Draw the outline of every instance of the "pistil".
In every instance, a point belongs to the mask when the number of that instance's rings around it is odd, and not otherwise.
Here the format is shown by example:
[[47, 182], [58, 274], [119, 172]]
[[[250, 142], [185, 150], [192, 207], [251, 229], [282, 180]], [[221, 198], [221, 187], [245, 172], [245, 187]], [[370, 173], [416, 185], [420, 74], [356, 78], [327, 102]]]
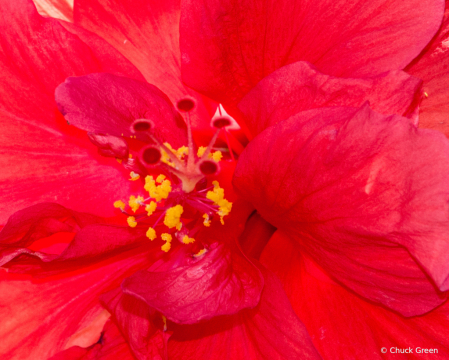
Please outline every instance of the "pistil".
[[[190, 113], [195, 108], [195, 101], [190, 98], [184, 98], [177, 102], [178, 110], [185, 113], [187, 128], [187, 147], [183, 146], [178, 149], [173, 149], [169, 143], [163, 143], [153, 134], [154, 128], [154, 123], [146, 119], [136, 119], [131, 126], [131, 131], [136, 134], [145, 135], [138, 138], [146, 138], [153, 143], [143, 147], [139, 153], [138, 160], [150, 173], [159, 168], [164, 170], [167, 174], [161, 174], [155, 178], [150, 175], [145, 176], [143, 189], [147, 192], [149, 196], [137, 195], [130, 196], [128, 203], [133, 215], [129, 211], [125, 211], [125, 202], [118, 200], [113, 205], [127, 215], [127, 222], [130, 227], [135, 227], [140, 224], [149, 226], [146, 232], [147, 238], [152, 241], [158, 237], [157, 232], [165, 227], [165, 231], [160, 234], [160, 238], [165, 242], [160, 248], [166, 252], [171, 249], [173, 238], [186, 245], [196, 242], [194, 237], [203, 227], [209, 227], [216, 216], [220, 217], [220, 222], [224, 224], [223, 218], [229, 214], [233, 204], [224, 198], [224, 191], [217, 181], [212, 181], [212, 185], [207, 185], [209, 177], [217, 174], [220, 170], [219, 163], [223, 156], [220, 151], [213, 151], [213, 147], [222, 129], [231, 124], [229, 116], [215, 117], [211, 123], [216, 129], [215, 133], [207, 147], [200, 147], [196, 152], [193, 140]], [[137, 181], [143, 174], [132, 171], [130, 175], [130, 181]], [[194, 256], [200, 256], [208, 251], [204, 249]]]

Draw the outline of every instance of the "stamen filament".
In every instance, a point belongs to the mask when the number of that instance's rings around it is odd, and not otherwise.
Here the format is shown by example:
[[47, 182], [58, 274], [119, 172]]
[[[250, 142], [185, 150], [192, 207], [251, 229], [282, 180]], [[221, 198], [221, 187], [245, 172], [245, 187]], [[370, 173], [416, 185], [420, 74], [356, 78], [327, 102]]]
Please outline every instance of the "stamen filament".
[[187, 122], [188, 140], [188, 147], [189, 151], [187, 157], [187, 168], [191, 169], [194, 165], [194, 150], [192, 133], [190, 116], [190, 112], [187, 112], [187, 117], [186, 124]]
[[212, 148], [215, 143], [217, 138], [219, 134], [221, 129], [217, 129], [208, 146], [204, 153], [200, 159], [200, 160], [207, 159], [208, 156], [211, 151]]
[[232, 159], [232, 161], [236, 162], [235, 161], [235, 158], [229, 141], [227, 129], [226, 131], [226, 128], [224, 132], [226, 141], [229, 151], [230, 155]]
[[177, 158], [175, 154], [173, 154], [171, 150], [157, 139], [157, 138], [151, 135], [150, 134], [150, 138], [161, 148], [166, 152], [170, 159], [171, 160], [180, 168], [184, 168], [184, 164]]

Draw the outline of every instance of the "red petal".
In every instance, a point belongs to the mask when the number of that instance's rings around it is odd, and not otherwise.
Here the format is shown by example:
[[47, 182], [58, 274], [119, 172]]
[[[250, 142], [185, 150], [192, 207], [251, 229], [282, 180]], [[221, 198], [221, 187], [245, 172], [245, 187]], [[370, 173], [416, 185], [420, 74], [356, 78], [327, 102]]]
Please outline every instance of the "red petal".
[[391, 1], [379, 0], [367, 2], [362, 0], [349, 2], [328, 0], [322, 1], [309, 0], [300, 2], [284, 0], [247, 1], [235, 0], [208, 0], [196, 1], [190, 0], [182, 3], [180, 34], [183, 79], [187, 85], [223, 104], [235, 104], [263, 78], [282, 66], [302, 60], [312, 63], [322, 72], [335, 76], [357, 77], [377, 75], [386, 71], [401, 69], [417, 56], [438, 29], [443, 14], [444, 0], [408, 1], [395, 0]]
[[447, 84], [449, 80], [448, 70], [449, 62], [449, 53], [447, 52], [449, 45], [448, 39], [449, 33], [449, 8], [446, 8], [443, 23], [437, 35], [419, 57], [410, 64], [406, 70], [411, 74], [424, 80], [423, 88], [425, 95], [421, 104], [420, 110], [419, 123], [420, 127], [438, 130], [449, 136], [449, 123], [447, 120], [449, 112], [449, 104], [447, 100], [449, 95]]
[[2, 108], [20, 117], [35, 119], [41, 118], [43, 122], [51, 124], [53, 129], [58, 127], [54, 118], [54, 89], [69, 76], [82, 75], [88, 73], [105, 71], [123, 74], [137, 75], [138, 73], [134, 67], [123, 59], [121, 55], [94, 35], [77, 29], [71, 25], [72, 30], [83, 34], [83, 38], [92, 42], [93, 50], [76, 36], [64, 29], [56, 19], [46, 19], [38, 15], [32, 2], [25, 0], [10, 1], [2, 0], [0, 13], [1, 23], [0, 29], [3, 35], [3, 53], [0, 57], [1, 74], [0, 79]]
[[46, 359], [70, 344], [71, 337], [85, 327], [103, 310], [99, 305], [98, 298], [100, 294], [117, 287], [125, 278], [139, 269], [150, 266], [146, 253], [140, 249], [119, 255], [106, 261], [89, 266], [82, 264], [84, 271], [75, 273], [68, 273], [33, 281], [21, 278], [15, 281], [14, 274], [0, 275], [5, 276], [0, 283], [0, 316], [8, 321], [3, 321], [0, 330], [0, 336], [2, 340], [0, 347], [0, 357], [7, 359], [22, 360]]
[[223, 245], [215, 243], [210, 246], [207, 253], [196, 259], [192, 257], [185, 265], [176, 267], [175, 263], [172, 270], [155, 272], [140, 271], [125, 280], [122, 286], [124, 292], [135, 296], [144, 301], [151, 307], [159, 311], [172, 321], [184, 324], [190, 324], [216, 316], [233, 314], [245, 308], [252, 308], [258, 304], [263, 285], [263, 280], [259, 271], [244, 256], [231, 251]]
[[2, 245], [11, 245], [25, 247], [42, 238], [58, 232], [70, 232], [86, 226], [104, 221], [104, 219], [88, 214], [80, 213], [67, 209], [59, 204], [49, 203], [42, 203], [19, 211], [13, 214], [0, 232], [0, 241]]
[[72, 347], [58, 353], [48, 360], [118, 360], [116, 359], [125, 360], [135, 360], [135, 358], [132, 354], [127, 343], [117, 327], [113, 322], [110, 321], [105, 325], [100, 342], [88, 348], [84, 348], [77, 346]]
[[73, 21], [73, 1], [67, 0], [33, 0], [34, 4], [35, 4], [39, 14], [68, 21]]
[[163, 359], [167, 359], [167, 343], [171, 333], [162, 331], [154, 323], [153, 318], [158, 317], [161, 325], [163, 324], [161, 315], [155, 315], [153, 310], [143, 301], [127, 294], [123, 294], [121, 290], [117, 289], [112, 291], [107, 294], [102, 295], [102, 301], [111, 314], [136, 358], [143, 360]]
[[305, 328], [294, 312], [277, 278], [270, 272], [260, 267], [265, 279], [265, 284], [259, 304], [253, 309], [245, 309], [234, 315], [213, 319], [203, 323], [192, 325], [185, 325], [169, 324], [169, 330], [174, 330], [169, 342], [169, 357], [174, 359], [195, 360], [207, 359], [213, 360], [226, 358], [234, 360], [265, 359], [269, 360], [300, 359], [308, 360], [321, 359], [311, 343], [310, 338]]
[[[1, 169], [0, 180], [1, 193], [0, 200], [4, 210], [0, 216], [0, 223], [4, 223], [10, 213], [37, 202], [54, 200], [82, 211], [90, 209], [104, 215], [113, 215], [113, 208], [110, 204], [120, 196], [128, 193], [128, 183], [120, 179], [122, 174], [112, 168], [105, 168], [92, 158], [98, 156], [89, 154], [85, 147], [92, 148], [85, 134], [80, 135], [71, 129], [57, 111], [54, 99], [54, 90], [67, 76], [80, 75], [92, 72], [106, 71], [138, 77], [138, 71], [108, 44], [85, 31], [76, 31], [76, 36], [67, 31], [55, 19], [45, 19], [38, 15], [31, 1], [20, 0], [16, 1], [0, 1], [0, 26], [3, 52], [0, 56], [0, 121], [2, 150], [0, 164]], [[92, 47], [87, 46], [79, 37], [87, 41]], [[66, 133], [74, 136], [65, 137]]]
[[191, 115], [192, 122], [196, 128], [209, 129], [210, 115], [203, 103], [201, 96], [185, 86], [181, 81], [179, 41], [180, 0], [174, 0], [159, 1], [153, 0], [136, 0], [132, 2], [125, 0], [120, 0], [112, 2], [104, 0], [80, 0], [75, 3], [74, 12], [75, 23], [99, 35], [118, 50], [140, 70], [148, 82], [155, 85], [165, 93], [174, 102], [188, 95], [195, 97], [197, 101], [198, 107]]
[[[367, 105], [359, 110], [351, 108], [330, 108], [306, 111], [267, 129], [248, 145], [237, 164], [234, 180], [235, 189], [247, 200], [251, 201], [263, 218], [297, 241], [305, 252], [334, 277], [361, 295], [409, 316], [424, 313], [441, 303], [446, 296], [435, 290], [435, 285], [442, 291], [448, 290], [449, 267], [446, 257], [449, 247], [449, 210], [447, 206], [449, 199], [449, 145], [445, 137], [437, 132], [416, 129], [407, 119], [396, 116], [385, 117], [370, 110]], [[426, 272], [436, 284], [428, 282]]]
[[370, 102], [372, 109], [383, 114], [395, 114], [410, 117], [415, 113], [421, 98], [421, 81], [401, 71], [392, 71], [374, 77], [361, 79], [345, 78], [337, 78], [320, 73], [313, 65], [305, 62], [298, 62], [283, 67], [261, 80], [242, 100], [239, 104], [239, 109], [246, 115], [246, 123], [255, 136], [266, 128], [290, 117], [302, 111], [323, 107], [334, 107], [338, 106], [359, 107], [366, 101]]
[[[107, 258], [112, 259], [119, 254], [123, 254], [132, 249], [138, 248], [140, 252], [146, 253], [147, 260], [153, 262], [162, 255], [156, 244], [148, 244], [145, 235], [146, 227], [133, 229], [123, 226], [104, 224], [104, 220], [93, 217], [91, 215], [74, 212], [56, 204], [39, 204], [21, 211], [13, 215], [0, 233], [0, 264], [9, 269], [10, 272], [36, 274], [40, 276], [48, 276], [55, 273], [65, 273], [88, 265], [92, 263], [97, 263]], [[67, 248], [59, 254], [51, 254], [30, 250], [30, 245], [48, 236], [60, 232], [72, 232], [76, 233]]]
[[[413, 355], [400, 354], [406, 358], [429, 359], [449, 358], [449, 343], [445, 332], [449, 325], [449, 302], [425, 315], [407, 319], [380, 306], [367, 302], [334, 282], [310, 260], [301, 255], [297, 245], [282, 234], [277, 233], [270, 242], [262, 255], [261, 261], [279, 277], [296, 314], [301, 318], [310, 334], [314, 344], [325, 359], [369, 359], [375, 360], [400, 358], [399, 354], [392, 354], [390, 348], [408, 349], [410, 346], [413, 350]], [[417, 353], [417, 347], [437, 350], [439, 355], [431, 354]], [[382, 346], [388, 350], [384, 356], [381, 351]]]
[[175, 109], [167, 96], [156, 87], [150, 84], [127, 78], [105, 73], [101, 73], [68, 79], [56, 89], [55, 96], [59, 109], [66, 119], [70, 123], [81, 129], [100, 134], [109, 134], [119, 137], [123, 136], [128, 137], [135, 136], [139, 140], [148, 142], [148, 138], [141, 134], [134, 134], [129, 127], [137, 119], [150, 119], [154, 124], [154, 135], [162, 141], [170, 141], [171, 145], [179, 147], [187, 143], [186, 128], [183, 118]]
[[257, 212], [254, 212], [247, 221], [245, 225], [245, 229], [242, 234], [239, 238], [239, 242], [243, 252], [248, 256], [253, 257], [251, 258], [259, 259], [260, 255], [274, 232], [277, 229], [269, 223], [264, 220]]

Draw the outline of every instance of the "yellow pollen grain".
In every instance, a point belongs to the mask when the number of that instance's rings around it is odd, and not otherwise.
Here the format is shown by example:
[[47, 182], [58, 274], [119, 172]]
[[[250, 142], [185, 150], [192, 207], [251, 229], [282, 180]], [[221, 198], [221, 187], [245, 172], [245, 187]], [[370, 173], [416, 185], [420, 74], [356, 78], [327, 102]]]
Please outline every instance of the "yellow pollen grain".
[[135, 219], [135, 217], [131, 216], [130, 215], [127, 219], [127, 222], [129, 226], [133, 228], [136, 227], [137, 223]]
[[180, 222], [176, 225], [176, 228], [179, 232], [182, 228], [182, 222]]
[[162, 149], [161, 150], [161, 162], [162, 162], [172, 167], [175, 167], [175, 165], [171, 160], [167, 153]]
[[170, 180], [164, 180], [157, 188], [158, 194], [164, 199], [168, 198], [168, 196], [172, 189]]
[[207, 148], [208, 147], [201, 146], [198, 148], [197, 155], [198, 157], [202, 157], [205, 152]]
[[156, 199], [157, 203], [163, 199], [167, 199], [169, 194], [172, 190], [171, 183], [169, 180], [163, 180], [161, 184], [160, 185], [156, 185], [156, 183], [153, 177], [149, 175], [145, 177], [145, 182], [144, 189], [149, 192], [150, 197]]
[[169, 251], [171, 247], [171, 243], [170, 242], [166, 242], [165, 244], [161, 246], [161, 250], [165, 252], [168, 252]]
[[129, 153], [128, 158], [132, 159], [133, 157], [131, 153], [130, 155]]
[[211, 223], [211, 221], [208, 214], [204, 214], [203, 216], [204, 220], [203, 222], [204, 226], [209, 227], [210, 227]]
[[226, 216], [227, 215], [231, 212], [232, 208], [232, 203], [225, 199], [224, 196], [224, 189], [220, 187], [218, 182], [217, 181], [213, 181], [214, 188], [213, 191], [208, 191], [206, 195], [206, 196], [209, 200], [213, 201], [215, 205], [219, 206], [219, 208], [217, 212], [217, 214], [221, 216], [221, 223], [224, 224], [222, 217]]
[[114, 207], [117, 208], [121, 208], [119, 209], [124, 210], [125, 206], [126, 205], [122, 202], [124, 201], [119, 200], [117, 202], [116, 200], [113, 204]]
[[193, 257], [198, 257], [206, 253], [207, 251], [205, 248], [201, 250], [197, 253], [193, 255], [195, 256]]
[[165, 178], [166, 180], [166, 176], [162, 174], [161, 174], [156, 178], [156, 182], [161, 183], [162, 183]]
[[428, 97], [428, 96], [427, 92], [424, 92], [424, 95], [427, 99]]
[[196, 241], [195, 240], [194, 238], [189, 238], [188, 235], [185, 235], [182, 240], [183, 243], [186, 244], [190, 244]]
[[134, 196], [130, 196], [129, 202], [128, 203], [131, 208], [133, 212], [135, 212], [139, 209], [140, 205], [141, 201], [142, 203], [144, 199], [142, 196], [138, 196], [137, 198]]
[[167, 233], [163, 233], [161, 236], [161, 239], [167, 242], [165, 244], [161, 246], [161, 250], [165, 252], [168, 252], [170, 250], [171, 246], [172, 237], [171, 235]]
[[145, 182], [144, 189], [149, 192], [150, 192], [150, 190], [156, 187], [155, 181], [153, 177], [154, 176], [148, 175], [145, 178]]
[[221, 152], [222, 151], [215, 151], [212, 156], [212, 159], [217, 162], [221, 161], [221, 160], [223, 156]]
[[145, 211], [147, 211], [147, 215], [150, 216], [153, 214], [157, 207], [157, 203], [153, 201], [151, 201], [149, 205], [148, 203], [145, 207]]
[[163, 326], [163, 330], [164, 332], [167, 331], [167, 320], [165, 316], [163, 315], [162, 314]]
[[172, 235], [171, 235], [167, 233], [163, 233], [161, 236], [161, 239], [169, 243], [172, 241]]
[[156, 234], [155, 230], [151, 227], [147, 230], [146, 234], [147, 238], [148, 238], [152, 241], [153, 240], [157, 237]]
[[122, 159], [118, 158], [116, 158], [116, 160], [120, 165], [122, 163]]
[[178, 148], [176, 152], [176, 157], [177, 155], [178, 159], [182, 160], [186, 154], [187, 156], [188, 154], [188, 147], [184, 146], [183, 146], [179, 148]]
[[183, 207], [179, 204], [175, 206], [170, 208], [169, 208], [166, 212], [164, 220], [164, 224], [169, 228], [177, 227], [180, 222], [180, 219], [183, 212]]
[[130, 178], [129, 180], [131, 181], [135, 181], [139, 179], [140, 177], [140, 175], [136, 173], [133, 170], [130, 174]]

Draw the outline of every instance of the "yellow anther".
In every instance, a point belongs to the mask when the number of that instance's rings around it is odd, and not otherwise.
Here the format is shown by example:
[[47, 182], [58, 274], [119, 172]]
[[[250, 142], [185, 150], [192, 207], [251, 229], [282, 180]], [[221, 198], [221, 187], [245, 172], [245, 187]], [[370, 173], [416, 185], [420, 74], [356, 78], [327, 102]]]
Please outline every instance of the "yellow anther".
[[180, 222], [181, 215], [183, 212], [183, 207], [179, 204], [173, 207], [172, 207], [167, 210], [165, 215], [164, 224], [169, 228], [177, 227]]
[[163, 326], [163, 331], [167, 331], [167, 320], [165, 316], [163, 315], [162, 314]]
[[[206, 196], [209, 200], [213, 201], [215, 205], [219, 206], [219, 210], [216, 213], [222, 217], [228, 215], [231, 211], [232, 207], [232, 203], [225, 199], [224, 196], [224, 189], [220, 187], [218, 182], [217, 181], [213, 181], [214, 188], [213, 191], [208, 191], [206, 195]], [[224, 223], [222, 218], [221, 217], [221, 221], [222, 225]]]
[[153, 177], [149, 175], [145, 177], [145, 182], [144, 189], [148, 191], [149, 192], [154, 188], [155, 190], [156, 186], [155, 181]]
[[137, 223], [135, 219], [135, 217], [131, 216], [130, 215], [127, 219], [127, 222], [129, 226], [133, 228], [136, 227]]
[[122, 159], [118, 158], [116, 158], [116, 161], [121, 164], [122, 163]]
[[197, 155], [198, 157], [202, 157], [205, 152], [207, 148], [208, 147], [201, 146], [198, 148]]
[[207, 251], [205, 248], [201, 250], [197, 253], [192, 256], [197, 257], [198, 257], [206, 253]]
[[186, 244], [190, 244], [194, 242], [195, 240], [194, 238], [190, 238], [186, 235], [185, 235], [182, 240], [183, 243]]
[[168, 180], [163, 180], [161, 184], [156, 186], [156, 183], [153, 177], [148, 175], [147, 177], [146, 175], [144, 189], [148, 191], [150, 196], [150, 197], [154, 198], [158, 202], [162, 200], [167, 198], [172, 189], [171, 186], [171, 182]]
[[176, 225], [176, 228], [179, 232], [182, 228], [182, 222], [180, 222]]
[[151, 227], [147, 230], [146, 235], [151, 241], [155, 239], [157, 237], [156, 234], [155, 230]]
[[169, 243], [172, 241], [172, 237], [171, 235], [167, 233], [163, 233], [161, 236], [161, 239]]
[[130, 155], [129, 153], [128, 158], [132, 159], [133, 157], [131, 153]]
[[223, 226], [224, 224], [223, 216], [220, 216], [220, 221]]
[[172, 190], [171, 183], [169, 180], [164, 180], [157, 188], [158, 194], [159, 194], [161, 198], [166, 199], [171, 191]]
[[157, 207], [157, 206], [156, 202], [152, 201], [151, 201], [149, 205], [148, 203], [145, 207], [145, 211], [147, 211], [147, 215], [150, 216], [153, 214]]
[[161, 250], [165, 252], [168, 252], [169, 251], [171, 247], [171, 243], [170, 242], [166, 242], [165, 244], [161, 246]]
[[178, 159], [182, 160], [186, 154], [187, 156], [188, 154], [188, 149], [189, 151], [188, 147], [184, 146], [183, 146], [179, 148], [178, 148], [176, 152], [176, 157], [177, 155]]
[[166, 176], [162, 174], [161, 174], [156, 178], [156, 182], [161, 183], [162, 183], [163, 180], [166, 179]]
[[222, 151], [215, 151], [212, 156], [213, 160], [217, 162], [221, 161], [221, 160], [223, 156], [221, 152]]
[[203, 222], [204, 226], [209, 227], [211, 223], [211, 221], [208, 214], [204, 214], [203, 216], [204, 220]]
[[223, 199], [218, 203], [219, 207], [219, 211], [216, 213], [221, 216], [225, 216], [229, 214], [231, 212], [232, 208], [232, 203], [225, 199]]
[[[161, 161], [166, 164], [172, 167], [175, 167], [175, 165], [168, 154], [167, 153], [164, 149], [161, 149]], [[172, 148], [172, 146], [167, 142], [164, 143], [164, 144], [176, 157], [180, 158], [178, 155], [178, 151]], [[182, 148], [183, 147], [179, 148], [182, 149]]]
[[134, 196], [130, 196], [129, 202], [129, 206], [130, 206], [133, 212], [135, 212], [139, 209], [140, 205], [141, 201], [142, 203], [144, 199], [142, 196], [138, 196], [136, 199]]
[[131, 171], [130, 175], [130, 179], [128, 180], [134, 181], [138, 180], [140, 177], [141, 176], [133, 171]]
[[172, 237], [171, 235], [167, 233], [163, 233], [161, 236], [161, 239], [167, 242], [163, 245], [162, 244], [161, 250], [165, 251], [163, 252], [168, 252], [170, 250], [171, 246]]
[[114, 207], [117, 208], [121, 208], [119, 209], [124, 210], [125, 206], [126, 205], [122, 202], [124, 201], [119, 200], [117, 202], [116, 200], [113, 204]]

